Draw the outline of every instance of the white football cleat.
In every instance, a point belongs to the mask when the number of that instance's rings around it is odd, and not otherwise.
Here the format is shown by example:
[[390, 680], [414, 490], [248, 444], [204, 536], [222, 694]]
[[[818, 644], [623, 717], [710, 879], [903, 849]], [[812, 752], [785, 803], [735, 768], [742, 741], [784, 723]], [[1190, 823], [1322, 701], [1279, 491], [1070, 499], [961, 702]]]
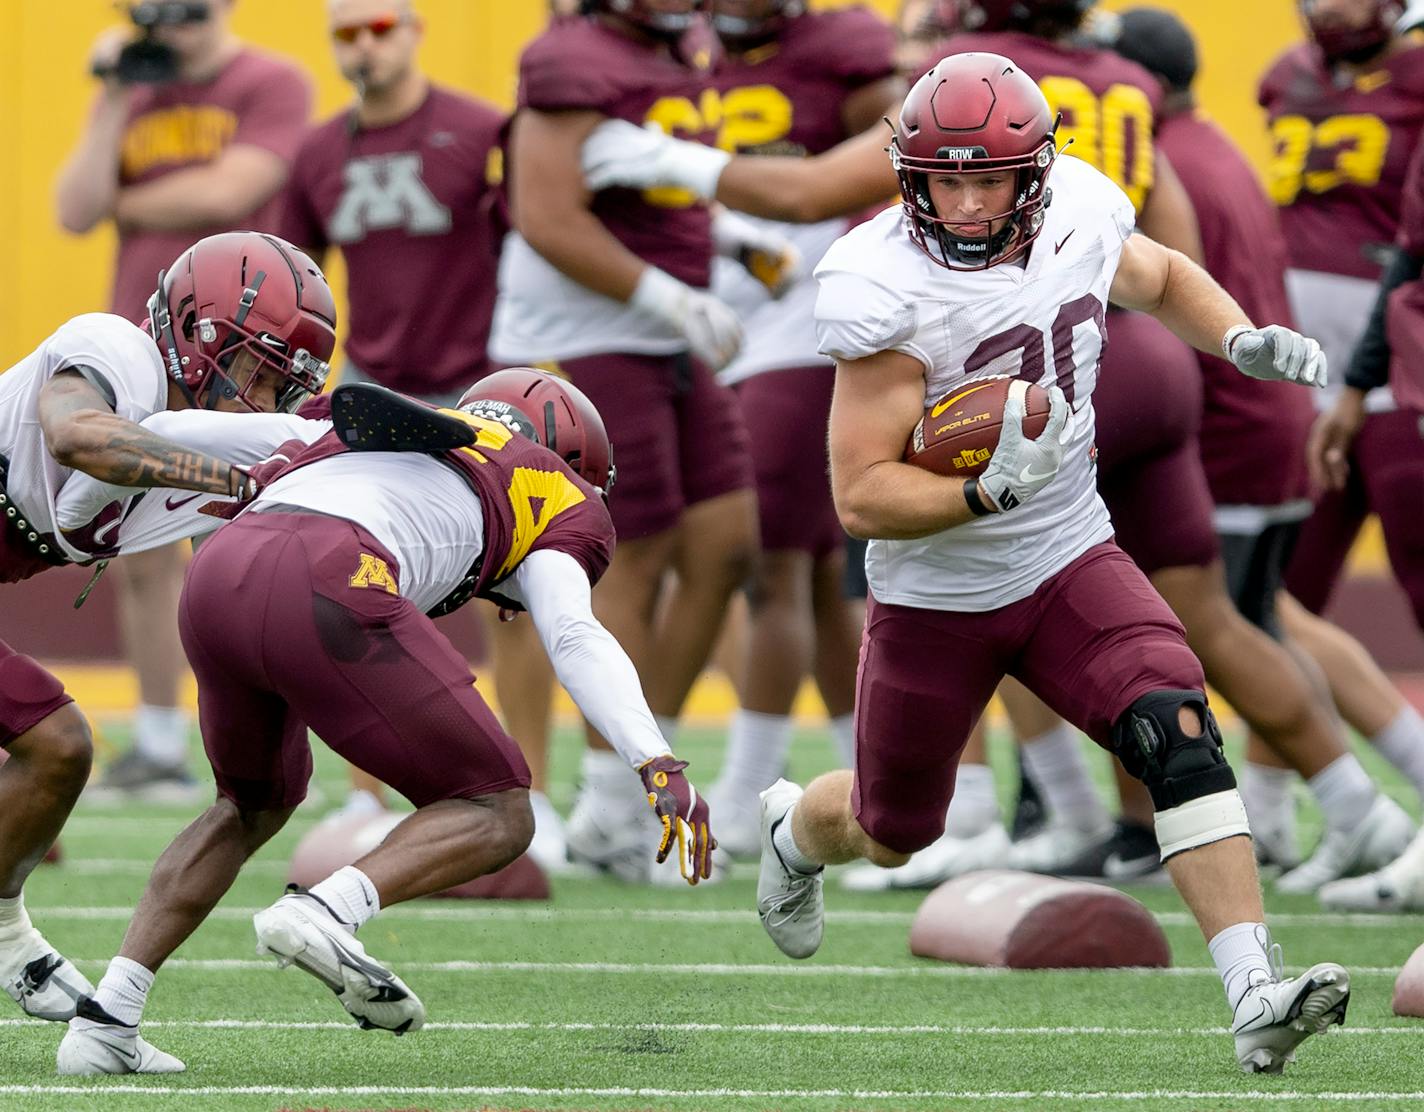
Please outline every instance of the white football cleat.
[[1000, 867], [1045, 874], [1059, 874], [1071, 863], [1090, 851], [1100, 846], [1114, 835], [1114, 826], [1111, 820], [1105, 818], [1103, 825], [1088, 831], [1050, 818], [1049, 822], [1037, 832], [1012, 844], [1008, 849]]
[[765, 930], [783, 953], [794, 958], [807, 958], [816, 952], [822, 940], [824, 920], [823, 882], [824, 868], [808, 874], [790, 868], [784, 864], [773, 843], [774, 831], [804, 792], [800, 787], [783, 779], [779, 779], [761, 794], [761, 854], [757, 890], [758, 913]]
[[840, 877], [842, 887], [854, 891], [873, 891], [897, 889], [928, 889], [961, 875], [978, 870], [1004, 867], [1011, 844], [1007, 830], [1002, 823], [995, 822], [978, 834], [967, 838], [959, 838], [946, 834], [913, 855], [910, 861], [904, 865], [888, 869], [868, 864], [847, 869]]
[[282, 969], [291, 963], [320, 980], [334, 992], [361, 1028], [387, 1030], [399, 1035], [420, 1029], [425, 1021], [425, 1008], [417, 996], [390, 970], [371, 959], [349, 928], [333, 914], [324, 902], [309, 893], [291, 890], [286, 895], [254, 916], [258, 956], [274, 956]]
[[563, 820], [545, 793], [530, 789], [529, 797], [535, 823], [534, 835], [526, 852], [546, 873], [560, 873], [569, 871], [567, 844]]
[[735, 860], [757, 861], [761, 851], [760, 828], [760, 806], [757, 796], [742, 798], [727, 791], [715, 782], [706, 794], [710, 814], [719, 850]]
[[1287, 980], [1263, 980], [1251, 986], [1236, 1007], [1232, 1026], [1238, 1062], [1244, 1072], [1277, 1074], [1282, 1072], [1286, 1063], [1294, 1061], [1294, 1049], [1309, 1036], [1321, 1033], [1333, 1024], [1343, 1024], [1350, 994], [1348, 972], [1334, 962], [1314, 965], [1299, 977]]
[[1381, 792], [1359, 825], [1352, 831], [1326, 830], [1312, 856], [1302, 865], [1278, 878], [1274, 884], [1278, 891], [1295, 893], [1314, 892], [1330, 881], [1378, 869], [1399, 857], [1408, 846], [1415, 834], [1415, 824], [1397, 803]]
[[80, 1015], [72, 1021], [57, 1051], [56, 1064], [58, 1074], [65, 1076], [88, 1076], [136, 1073], [167, 1074], [184, 1072], [186, 1067], [182, 1061], [154, 1047], [138, 1034], [138, 1028], [121, 1024], [110, 1016], [91, 999], [86, 998], [80, 1008]]
[[585, 786], [577, 798], [564, 830], [569, 860], [607, 873], [627, 883], [642, 884], [649, 882], [661, 829], [644, 796], [630, 797]]
[[1420, 833], [1402, 855], [1375, 872], [1358, 877], [1330, 882], [1319, 889], [1318, 896], [1322, 906], [1342, 910], [1385, 912], [1407, 912], [1424, 910], [1424, 833]]
[[6, 993], [17, 1002], [25, 1013], [36, 1018], [65, 1023], [74, 1017], [79, 1000], [94, 993], [94, 986], [73, 964], [57, 952], [38, 931], [32, 927], [16, 938], [0, 945], [0, 973]]

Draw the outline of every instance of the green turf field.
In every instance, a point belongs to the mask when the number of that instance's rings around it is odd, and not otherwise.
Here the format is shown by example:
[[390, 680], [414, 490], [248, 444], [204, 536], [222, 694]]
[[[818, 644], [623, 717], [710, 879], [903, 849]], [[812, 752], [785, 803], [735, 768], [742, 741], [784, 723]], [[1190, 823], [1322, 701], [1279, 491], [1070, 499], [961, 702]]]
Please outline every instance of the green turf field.
[[[1424, 918], [1324, 915], [1307, 898], [1267, 896], [1289, 971], [1326, 958], [1349, 965], [1355, 989], [1345, 1030], [1306, 1043], [1299, 1063], [1281, 1077], [1245, 1077], [1235, 1067], [1220, 984], [1201, 938], [1172, 890], [1145, 886], [1132, 891], [1160, 915], [1178, 967], [1169, 973], [1009, 973], [932, 964], [909, 956], [906, 937], [918, 894], [855, 895], [828, 881], [826, 944], [809, 963], [784, 960], [756, 923], [751, 869], [719, 885], [691, 890], [632, 889], [601, 879], [557, 879], [552, 905], [426, 902], [390, 909], [361, 932], [368, 949], [400, 972], [428, 1005], [428, 1027], [404, 1039], [358, 1030], [314, 979], [255, 960], [250, 915], [280, 894], [287, 857], [300, 836], [344, 792], [340, 766], [318, 745], [318, 787], [328, 801], [299, 811], [288, 830], [255, 860], [211, 920], [160, 974], [146, 1017], [147, 1037], [189, 1064], [180, 1078], [61, 1082], [52, 1070], [61, 1029], [4, 1012], [0, 1039], [0, 1110], [295, 1109], [940, 1109], [1229, 1110], [1259, 1108], [1424, 1109], [1424, 1021], [1402, 1021], [1389, 1011], [1394, 973], [1424, 937]], [[179, 808], [102, 810], [81, 805], [63, 839], [67, 864], [38, 871], [26, 891], [35, 923], [95, 980], [114, 951], [153, 860], [189, 816]], [[720, 732], [691, 730], [679, 747], [706, 783], [719, 758]], [[570, 730], [555, 751], [553, 798], [566, 808], [579, 755]], [[794, 749], [792, 772], [803, 780], [829, 763], [829, 743], [809, 732]], [[1413, 795], [1392, 777], [1389, 788], [1416, 811]]]

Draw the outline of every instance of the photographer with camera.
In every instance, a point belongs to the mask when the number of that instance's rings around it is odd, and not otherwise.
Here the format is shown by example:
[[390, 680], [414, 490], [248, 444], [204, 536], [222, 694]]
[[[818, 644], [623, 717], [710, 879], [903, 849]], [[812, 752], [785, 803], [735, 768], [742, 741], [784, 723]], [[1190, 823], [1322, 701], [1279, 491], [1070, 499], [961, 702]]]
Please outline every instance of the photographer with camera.
[[[101, 34], [90, 54], [90, 70], [102, 82], [87, 125], [56, 183], [56, 206], [61, 225], [80, 235], [111, 219], [118, 231], [118, 251], [110, 309], [115, 313], [140, 323], [159, 272], [198, 238], [227, 230], [275, 231], [277, 195], [285, 181], [311, 112], [311, 84], [294, 63], [248, 47], [229, 29], [234, 0], [145, 0], [124, 5], [130, 24]], [[179, 679], [185, 666], [177, 634], [177, 605], [185, 556], [171, 546], [116, 561], [120, 624], [127, 656], [139, 674], [140, 704], [134, 722], [134, 749], [111, 764], [101, 785], [110, 794], [196, 799], [195, 786], [185, 767], [191, 721], [178, 704]]]

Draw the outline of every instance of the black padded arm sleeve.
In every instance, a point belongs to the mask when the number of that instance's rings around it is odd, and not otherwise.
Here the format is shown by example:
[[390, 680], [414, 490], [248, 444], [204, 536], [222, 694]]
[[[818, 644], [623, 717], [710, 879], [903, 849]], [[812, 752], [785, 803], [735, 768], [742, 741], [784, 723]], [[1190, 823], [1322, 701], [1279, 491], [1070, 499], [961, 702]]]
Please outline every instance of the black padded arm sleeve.
[[1355, 349], [1344, 377], [1347, 386], [1366, 392], [1387, 383], [1390, 358], [1390, 350], [1386, 330], [1387, 305], [1389, 296], [1395, 289], [1407, 282], [1418, 278], [1424, 270], [1424, 259], [1396, 247], [1382, 276], [1376, 300], [1366, 329]]

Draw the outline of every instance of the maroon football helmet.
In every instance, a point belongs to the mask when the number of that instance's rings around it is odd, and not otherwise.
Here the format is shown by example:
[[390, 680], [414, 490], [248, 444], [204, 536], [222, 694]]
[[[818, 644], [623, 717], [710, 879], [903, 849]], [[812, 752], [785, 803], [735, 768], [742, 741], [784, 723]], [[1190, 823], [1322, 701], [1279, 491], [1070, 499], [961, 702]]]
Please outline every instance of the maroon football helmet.
[[1052, 17], [1068, 27], [1075, 27], [1085, 13], [1095, 4], [1097, 0], [958, 0], [960, 23], [966, 31], [997, 31], [1024, 27], [1038, 17]]
[[[221, 397], [238, 398], [252, 410], [260, 407], [247, 396], [263, 367], [276, 372], [283, 380], [276, 397], [279, 410], [290, 412], [309, 396], [322, 391], [335, 341], [336, 313], [333, 296], [319, 267], [304, 252], [276, 237], [258, 232], [233, 232], [204, 237], [183, 253], [159, 278], [158, 287], [148, 301], [148, 328], [163, 353], [168, 373], [195, 405], [213, 406]], [[255, 358], [237, 361], [243, 352]]]
[[698, 13], [705, 8], [707, 0], [585, 0], [584, 11], [602, 11], [615, 15], [649, 33], [663, 38], [680, 36], [691, 28]]
[[1368, 18], [1360, 27], [1350, 27], [1337, 13], [1321, 12], [1318, 0], [1299, 0], [1301, 15], [1312, 38], [1328, 62], [1367, 60], [1387, 44], [1394, 34], [1394, 29], [1404, 10], [1403, 4], [1395, 0], [1373, 0]]
[[456, 407], [461, 411], [500, 422], [556, 453], [581, 477], [607, 496], [617, 478], [609, 439], [601, 416], [586, 395], [571, 383], [551, 373], [522, 366], [496, 372], [476, 382], [463, 393]]
[[[891, 145], [891, 159], [898, 176], [910, 237], [933, 260], [951, 270], [978, 270], [1016, 258], [1040, 234], [1050, 195], [1045, 183], [1055, 158], [1055, 120], [1038, 85], [1004, 56], [986, 53], [967, 53], [942, 59], [912, 87], [901, 110]], [[988, 234], [964, 237], [955, 231], [963, 223], [939, 218], [930, 199], [929, 179], [934, 176], [981, 173], [1001, 170], [1017, 175], [1013, 206], [1005, 212], [976, 219], [973, 224], [989, 223]], [[993, 222], [1007, 219], [1006, 225], [995, 234]]]
[[787, 22], [803, 14], [806, 9], [805, 0], [711, 0], [710, 6], [714, 28], [722, 38], [738, 41], [762, 41], [779, 34]]

